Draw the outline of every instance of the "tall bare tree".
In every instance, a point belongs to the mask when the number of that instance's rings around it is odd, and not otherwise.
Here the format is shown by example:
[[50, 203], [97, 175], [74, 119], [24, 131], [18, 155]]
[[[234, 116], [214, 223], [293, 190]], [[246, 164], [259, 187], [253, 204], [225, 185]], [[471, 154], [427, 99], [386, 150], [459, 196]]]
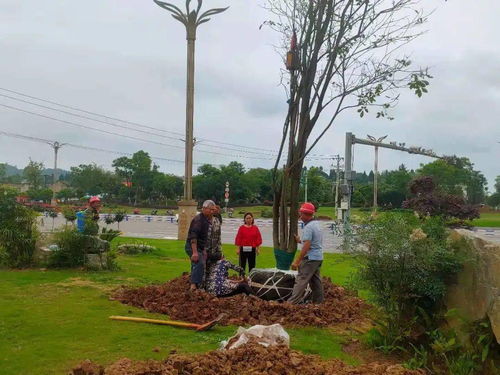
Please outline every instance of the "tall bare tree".
[[334, 125], [340, 114], [348, 110], [356, 110], [362, 118], [374, 107], [376, 117], [390, 117], [388, 112], [397, 102], [399, 89], [408, 88], [414, 91], [419, 97], [427, 91], [429, 75], [427, 69], [413, 68], [410, 60], [402, 51], [402, 47], [414, 40], [425, 31], [420, 28], [427, 20], [427, 16], [419, 6], [421, 0], [268, 0], [266, 6], [273, 16], [265, 24], [281, 34], [283, 43], [280, 49], [284, 54], [290, 74], [283, 72], [283, 81], [289, 94], [289, 109], [283, 129], [283, 137], [274, 170], [274, 248], [291, 252], [297, 250], [293, 235], [297, 232], [300, 179], [304, 159], [329, 129]]

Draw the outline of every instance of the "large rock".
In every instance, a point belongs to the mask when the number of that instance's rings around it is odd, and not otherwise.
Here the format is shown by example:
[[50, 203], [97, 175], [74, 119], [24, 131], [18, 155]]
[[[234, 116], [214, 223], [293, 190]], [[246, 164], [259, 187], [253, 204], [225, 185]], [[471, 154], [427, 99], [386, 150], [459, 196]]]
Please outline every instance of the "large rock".
[[471, 231], [461, 229], [452, 232], [452, 238], [459, 239], [459, 237], [464, 237], [470, 240], [472, 244], [472, 249], [471, 260], [466, 263], [463, 270], [459, 273], [456, 284], [449, 287], [446, 300], [446, 304], [449, 309], [456, 309], [469, 320], [474, 321], [489, 318], [498, 343], [500, 343], [500, 245], [489, 242], [477, 236]]

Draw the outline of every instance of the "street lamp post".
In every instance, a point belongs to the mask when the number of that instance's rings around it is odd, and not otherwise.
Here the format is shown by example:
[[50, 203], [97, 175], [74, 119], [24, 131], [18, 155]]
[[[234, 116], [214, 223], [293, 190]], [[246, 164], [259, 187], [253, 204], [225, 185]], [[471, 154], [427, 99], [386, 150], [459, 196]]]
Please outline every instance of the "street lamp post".
[[[375, 152], [374, 173], [374, 181], [373, 202], [373, 213], [376, 214], [378, 206], [378, 150], [378, 146], [375, 146]], [[368, 138], [373, 141], [379, 143], [380, 143], [388, 136], [381, 137], [377, 139], [373, 136], [367, 135]]]
[[195, 216], [197, 205], [192, 196], [192, 177], [194, 134], [193, 128], [194, 118], [194, 85], [195, 63], [195, 44], [198, 26], [209, 21], [211, 16], [224, 12], [229, 7], [223, 8], [216, 8], [201, 12], [203, 0], [197, 0], [197, 5], [195, 9], [191, 9], [191, 4], [192, 0], [185, 0], [185, 12], [173, 4], [157, 0], [153, 0], [157, 5], [171, 13], [173, 18], [182, 23], [186, 27], [187, 50], [187, 78], [186, 101], [186, 129], [185, 152], [185, 173], [184, 194], [183, 201], [179, 202], [179, 217], [178, 240], [184, 240], [187, 236], [188, 227], [191, 219]]

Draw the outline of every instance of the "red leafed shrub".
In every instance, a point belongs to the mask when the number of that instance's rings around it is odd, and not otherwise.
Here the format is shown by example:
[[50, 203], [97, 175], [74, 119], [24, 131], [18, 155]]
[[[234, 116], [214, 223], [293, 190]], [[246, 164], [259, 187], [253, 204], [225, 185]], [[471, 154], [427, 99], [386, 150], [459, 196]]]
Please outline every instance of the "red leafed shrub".
[[403, 208], [411, 209], [415, 211], [421, 216], [441, 216], [445, 218], [455, 218], [461, 220], [471, 220], [479, 217], [479, 210], [474, 206], [466, 204], [463, 198], [459, 196], [443, 193], [437, 190], [432, 177], [428, 176], [422, 176], [414, 179], [410, 184], [410, 191], [413, 196], [409, 199], [403, 202]]

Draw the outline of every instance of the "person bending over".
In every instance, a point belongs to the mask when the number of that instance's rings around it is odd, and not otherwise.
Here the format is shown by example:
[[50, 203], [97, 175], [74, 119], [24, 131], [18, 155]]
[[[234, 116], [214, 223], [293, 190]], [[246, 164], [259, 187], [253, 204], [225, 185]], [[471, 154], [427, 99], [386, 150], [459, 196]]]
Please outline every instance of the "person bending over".
[[[244, 278], [244, 270], [240, 267], [233, 264], [225, 259], [222, 259], [211, 265], [210, 269], [207, 270], [207, 278], [205, 283], [206, 291], [218, 297], [226, 297], [244, 293], [248, 295], [253, 294], [253, 293], [249, 285]], [[238, 272], [241, 278], [240, 280], [235, 280], [229, 279], [229, 269], [232, 269]]]

